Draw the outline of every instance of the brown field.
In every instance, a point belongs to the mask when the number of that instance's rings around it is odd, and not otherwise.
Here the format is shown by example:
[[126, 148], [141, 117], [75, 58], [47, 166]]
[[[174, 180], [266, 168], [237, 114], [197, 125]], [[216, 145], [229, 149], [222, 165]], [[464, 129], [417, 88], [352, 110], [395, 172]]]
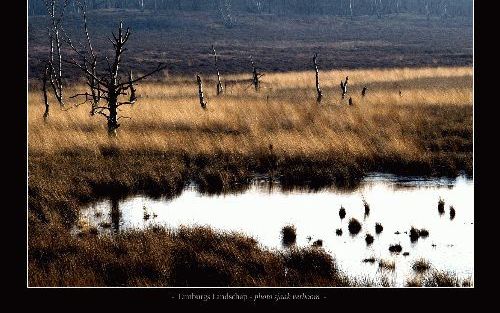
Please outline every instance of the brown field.
[[[205, 112], [199, 106], [196, 82], [191, 78], [170, 79], [162, 83], [145, 83], [138, 87], [141, 98], [135, 106], [123, 107], [121, 114], [132, 119], [122, 119], [117, 140], [108, 138], [103, 117], [89, 115], [89, 105], [84, 105], [64, 111], [53, 105], [49, 123], [44, 125], [42, 118], [44, 108], [40, 92], [29, 92], [29, 153], [55, 153], [63, 150], [99, 152], [102, 147], [115, 147], [121, 150], [158, 151], [191, 155], [225, 153], [249, 156], [273, 144], [275, 153], [280, 157], [326, 154], [340, 154], [369, 159], [388, 155], [410, 160], [430, 160], [438, 154], [452, 153], [464, 157], [471, 154], [472, 112], [472, 70], [468, 68], [428, 68], [420, 69], [333, 71], [321, 73], [322, 88], [325, 95], [320, 106], [315, 104], [314, 73], [308, 72], [264, 75], [262, 90], [257, 93], [247, 82], [229, 86], [225, 95], [216, 98], [213, 81], [205, 79], [205, 92], [210, 108]], [[353, 98], [354, 106], [347, 106], [347, 99], [341, 100], [339, 83], [348, 74], [350, 79], [349, 94]], [[227, 76], [228, 80], [243, 80], [248, 76]], [[363, 86], [368, 86], [367, 96], [362, 98], [360, 93]]]
[[[456, 176], [460, 171], [472, 175], [472, 69], [468, 67], [417, 68], [321, 71], [320, 78], [324, 96], [321, 106], [315, 103], [314, 72], [295, 72], [264, 75], [261, 91], [257, 93], [244, 81], [249, 75], [232, 75], [223, 78], [232, 81], [224, 95], [216, 97], [213, 77], [204, 77], [208, 111], [201, 110], [198, 102], [196, 81], [191, 77], [169, 77], [156, 82], [145, 82], [138, 86], [139, 100], [134, 106], [125, 108], [121, 114], [132, 119], [122, 119], [117, 138], [107, 136], [105, 119], [100, 116], [90, 117], [88, 104], [62, 111], [53, 100], [49, 122], [44, 124], [42, 97], [38, 90], [29, 90], [28, 120], [29, 172], [29, 286], [117, 285], [282, 285], [329, 285], [340, 286], [357, 284], [336, 269], [334, 262], [325, 253], [303, 249], [290, 254], [262, 250], [256, 243], [240, 234], [219, 234], [207, 229], [171, 231], [161, 229], [120, 235], [114, 238], [91, 235], [76, 238], [68, 233], [68, 228], [75, 219], [80, 205], [105, 194], [123, 195], [132, 192], [146, 192], [155, 195], [176, 195], [188, 181], [194, 181], [202, 191], [219, 192], [234, 188], [234, 182], [245, 182], [255, 173], [272, 173], [285, 185], [308, 184], [316, 187], [329, 184], [352, 185], [370, 170], [400, 174], [439, 175]], [[339, 83], [348, 74], [350, 83], [348, 97], [352, 95], [354, 106], [347, 106], [347, 99], [341, 101]], [[369, 89], [365, 98], [359, 94], [365, 84]], [[285, 268], [293, 269], [290, 276], [281, 275]], [[72, 86], [65, 91], [69, 94], [79, 86]], [[203, 237], [214, 238], [203, 242]]]

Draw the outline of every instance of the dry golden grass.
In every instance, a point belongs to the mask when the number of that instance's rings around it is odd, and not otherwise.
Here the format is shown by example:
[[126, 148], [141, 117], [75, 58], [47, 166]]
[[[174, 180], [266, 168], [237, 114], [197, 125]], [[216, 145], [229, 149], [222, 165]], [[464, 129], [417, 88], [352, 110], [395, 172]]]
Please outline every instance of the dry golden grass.
[[[303, 156], [321, 153], [357, 156], [395, 155], [404, 159], [425, 158], [429, 149], [422, 142], [422, 132], [431, 133], [446, 128], [453, 131], [466, 130], [472, 132], [472, 69], [467, 67], [458, 68], [386, 69], [337, 71], [319, 72], [324, 96], [321, 106], [315, 104], [314, 72], [307, 72], [266, 74], [262, 79], [262, 89], [258, 94], [245, 82], [229, 85], [224, 96], [216, 97], [213, 77], [205, 78], [205, 94], [208, 101], [208, 111], [201, 110], [197, 96], [197, 87], [194, 79], [187, 77], [166, 78], [163, 82], [146, 82], [138, 86], [139, 100], [134, 106], [123, 106], [122, 115], [132, 119], [122, 119], [117, 140], [107, 137], [105, 118], [101, 116], [90, 116], [88, 104], [62, 111], [52, 99], [51, 115], [48, 123], [44, 125], [42, 117], [44, 107], [41, 93], [36, 90], [29, 91], [29, 152], [51, 153], [63, 150], [83, 150], [97, 152], [101, 147], [118, 145], [122, 150], [156, 150], [192, 154], [235, 153], [246, 155], [265, 149], [272, 143], [276, 154], [288, 156]], [[349, 75], [349, 91], [346, 99], [340, 99], [339, 82]], [[243, 74], [224, 77], [228, 81], [248, 79], [250, 75]], [[369, 88], [366, 97], [361, 98], [361, 90], [365, 85]], [[66, 89], [66, 95], [81, 89], [73, 86]], [[352, 96], [355, 105], [351, 107], [347, 105], [348, 96]]]

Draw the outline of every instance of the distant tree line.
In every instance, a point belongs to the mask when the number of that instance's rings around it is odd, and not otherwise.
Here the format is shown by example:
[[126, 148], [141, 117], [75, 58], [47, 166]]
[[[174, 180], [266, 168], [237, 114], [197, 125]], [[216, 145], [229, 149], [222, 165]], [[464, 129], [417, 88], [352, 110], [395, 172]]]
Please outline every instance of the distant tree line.
[[[346, 16], [375, 15], [380, 17], [386, 14], [403, 13], [410, 13], [431, 16], [447, 17], [462, 16], [472, 16], [473, 0], [468, 0], [87, 0], [88, 11], [108, 9], [127, 9], [146, 10], [155, 12], [176, 10], [187, 11], [212, 11], [221, 13], [225, 19], [231, 20], [233, 13], [245, 12], [284, 15], [333, 15]], [[28, 15], [47, 15], [45, 0], [28, 0]], [[78, 6], [74, 0], [60, 0], [60, 2], [68, 2], [67, 9], [70, 13], [79, 13]]]

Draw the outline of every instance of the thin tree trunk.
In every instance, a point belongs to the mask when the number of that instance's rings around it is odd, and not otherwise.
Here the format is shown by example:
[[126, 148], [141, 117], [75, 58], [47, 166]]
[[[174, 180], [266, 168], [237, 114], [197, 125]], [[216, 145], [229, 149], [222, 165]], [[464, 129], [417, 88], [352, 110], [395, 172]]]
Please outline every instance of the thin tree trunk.
[[259, 74], [255, 65], [252, 59], [251, 62], [253, 69], [252, 74], [253, 72], [252, 84], [253, 84], [256, 91], [258, 91], [260, 87]]
[[200, 104], [203, 109], [206, 109], [207, 104], [206, 103], [204, 99], [203, 88], [202, 82], [200, 77], [201, 76], [197, 75], [197, 80], [199, 92], [199, 98]]
[[108, 135], [112, 136], [112, 137], [116, 136], [116, 131], [119, 127], [120, 126], [117, 121], [118, 117], [117, 116], [117, 95], [113, 93], [109, 94], [109, 100], [108, 107], [109, 111], [108, 122]]
[[48, 65], [46, 65], [44, 70], [43, 79], [43, 94], [44, 98], [45, 110], [43, 116], [45, 122], [47, 122], [47, 120], [49, 116], [49, 106], [47, 90], [48, 71], [49, 71]]
[[217, 73], [217, 95], [220, 95], [222, 92], [223, 94], [223, 89], [221, 81], [220, 74], [217, 61], [218, 60], [216, 52], [214, 47], [212, 44], [212, 48], [214, 57], [215, 66]]
[[315, 70], [316, 83], [317, 97], [317, 103], [320, 103], [322, 99], [322, 92], [320, 87], [319, 78], [319, 71], [316, 60], [317, 60], [317, 54], [316, 52], [313, 58], [313, 62]]

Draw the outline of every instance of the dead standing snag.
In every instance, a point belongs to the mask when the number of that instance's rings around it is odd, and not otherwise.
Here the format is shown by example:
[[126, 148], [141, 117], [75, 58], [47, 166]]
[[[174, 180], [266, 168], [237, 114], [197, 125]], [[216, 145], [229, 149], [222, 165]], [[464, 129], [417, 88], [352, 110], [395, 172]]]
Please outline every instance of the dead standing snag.
[[218, 59], [214, 46], [212, 44], [212, 49], [214, 57], [214, 62], [217, 74], [217, 90], [216, 88], [217, 95], [218, 95], [222, 94], [224, 89], [223, 89], [221, 81], [220, 74], [217, 61]]
[[[129, 71], [128, 80], [122, 82], [120, 71], [123, 53], [126, 51], [125, 45], [129, 38], [131, 29], [123, 30], [123, 24], [121, 21], [118, 30], [118, 35], [112, 33], [113, 39], [109, 39], [113, 46], [114, 50], [114, 56], [112, 65], [108, 63], [108, 68], [106, 74], [101, 76], [96, 75], [95, 67], [88, 68], [96, 63], [94, 57], [92, 63], [87, 60], [87, 56], [80, 52], [78, 53], [84, 61], [80, 63], [73, 59], [67, 62], [72, 65], [81, 70], [89, 79], [87, 84], [92, 91], [78, 94], [71, 97], [85, 96], [85, 102], [91, 100], [92, 104], [92, 113], [96, 113], [106, 117], [108, 129], [108, 133], [111, 137], [116, 135], [116, 131], [121, 125], [117, 122], [122, 118], [128, 118], [123, 116], [118, 116], [119, 107], [123, 105], [135, 103], [136, 99], [135, 90], [133, 84], [166, 68], [165, 64], [158, 64], [156, 69], [148, 73], [137, 78], [133, 79], [131, 71]], [[127, 95], [126, 90], [130, 90], [128, 101], [121, 101], [120, 96]], [[68, 43], [73, 49], [77, 51], [72, 44], [68, 37]], [[100, 100], [105, 100], [106, 104], [102, 105], [98, 104]], [[95, 85], [91, 84], [95, 81]]]
[[200, 104], [202, 108], [202, 109], [206, 110], [207, 103], [206, 103], [204, 99], [203, 88], [202, 81], [199, 75], [197, 75], [198, 91]]
[[[43, 115], [45, 122], [48, 118], [49, 114], [49, 104], [47, 96], [47, 84], [49, 82], [55, 97], [62, 107], [64, 104], [63, 93], [62, 70], [61, 36], [62, 22], [65, 10], [68, 4], [67, 0], [63, 1], [58, 7], [55, 0], [45, 0], [45, 4], [50, 20], [50, 26], [48, 27], [49, 47], [49, 55], [48, 60], [44, 68], [44, 73], [42, 79], [45, 110]], [[56, 49], [54, 50], [54, 44]]]
[[319, 80], [319, 70], [317, 64], [317, 53], [315, 53], [313, 58], [313, 62], [315, 70], [316, 85], [317, 95], [317, 102], [318, 104], [321, 102], [323, 95], [322, 96], [322, 91], [320, 87]]
[[258, 91], [260, 87], [260, 80], [259, 80], [264, 74], [259, 73], [253, 61], [252, 57], [250, 57], [253, 70], [252, 71], [252, 84], [253, 84], [256, 91]]

